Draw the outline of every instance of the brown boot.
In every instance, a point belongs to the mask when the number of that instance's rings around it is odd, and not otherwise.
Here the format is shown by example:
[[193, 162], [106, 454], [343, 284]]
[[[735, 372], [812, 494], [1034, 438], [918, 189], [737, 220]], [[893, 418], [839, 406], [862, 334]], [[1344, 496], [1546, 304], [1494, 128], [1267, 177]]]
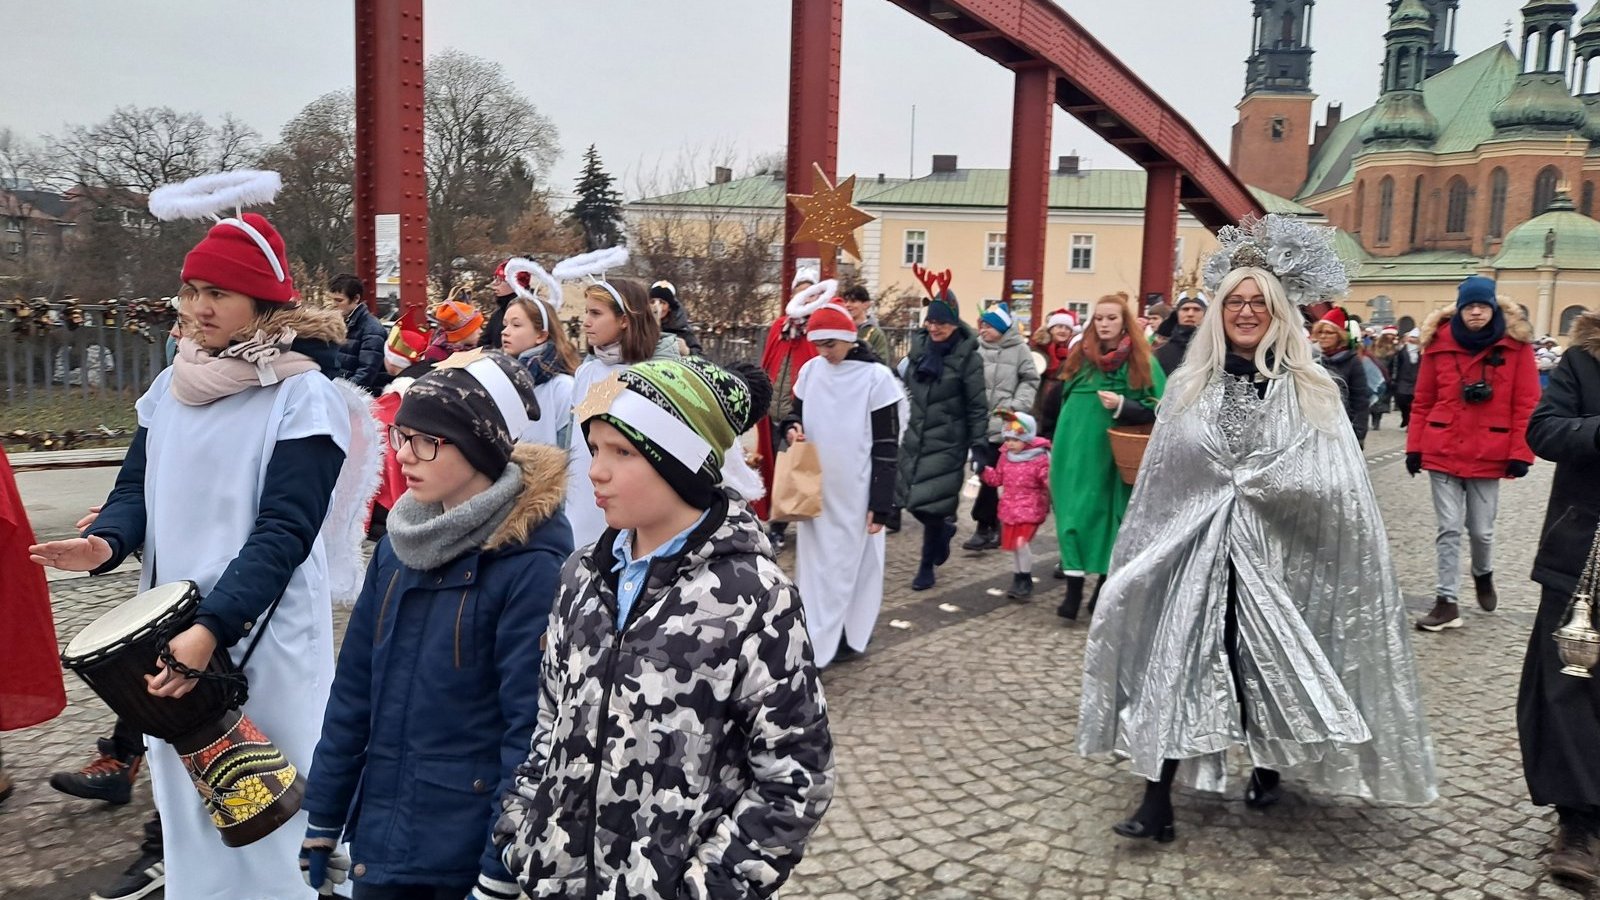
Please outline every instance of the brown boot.
[[1552, 878], [1567, 884], [1584, 886], [1595, 883], [1600, 877], [1600, 854], [1597, 839], [1585, 829], [1561, 823], [1558, 828], [1547, 863], [1548, 872]]
[[1432, 632], [1436, 632], [1449, 628], [1459, 628], [1462, 623], [1457, 603], [1451, 598], [1441, 596], [1436, 598], [1436, 602], [1431, 612], [1416, 622], [1416, 627], [1420, 630]]

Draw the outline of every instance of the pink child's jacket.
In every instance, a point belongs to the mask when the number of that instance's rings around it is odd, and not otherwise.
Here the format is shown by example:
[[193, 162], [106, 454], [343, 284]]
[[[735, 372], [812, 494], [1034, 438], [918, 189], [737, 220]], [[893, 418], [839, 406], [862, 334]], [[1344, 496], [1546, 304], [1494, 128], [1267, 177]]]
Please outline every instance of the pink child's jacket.
[[1044, 448], [1045, 452], [1023, 462], [1014, 462], [1008, 458], [1008, 452], [1002, 448], [997, 465], [985, 469], [981, 474], [985, 484], [1002, 488], [997, 512], [1000, 523], [1010, 525], [1042, 523], [1048, 516], [1050, 505], [1049, 483], [1050, 441], [1037, 436], [1026, 445], [1027, 449]]

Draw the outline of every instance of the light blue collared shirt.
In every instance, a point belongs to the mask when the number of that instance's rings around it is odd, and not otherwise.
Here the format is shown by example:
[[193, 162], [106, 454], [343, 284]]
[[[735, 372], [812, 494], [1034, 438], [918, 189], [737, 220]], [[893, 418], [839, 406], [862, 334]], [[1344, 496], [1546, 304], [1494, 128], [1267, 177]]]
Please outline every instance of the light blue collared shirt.
[[690, 534], [704, 522], [707, 513], [703, 513], [696, 521], [653, 552], [638, 559], [632, 559], [633, 530], [625, 529], [619, 532], [613, 544], [613, 554], [617, 561], [612, 571], [621, 573], [617, 581], [616, 597], [618, 609], [617, 627], [620, 632], [626, 624], [630, 611], [646, 584], [651, 563], [657, 558], [670, 557], [682, 551]]

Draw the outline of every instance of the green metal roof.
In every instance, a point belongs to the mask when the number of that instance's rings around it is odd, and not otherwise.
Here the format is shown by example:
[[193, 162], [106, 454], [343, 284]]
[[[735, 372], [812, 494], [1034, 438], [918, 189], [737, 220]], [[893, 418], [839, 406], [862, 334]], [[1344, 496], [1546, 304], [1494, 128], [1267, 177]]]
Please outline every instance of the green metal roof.
[[[1429, 150], [1436, 154], [1470, 151], [1494, 137], [1494, 127], [1489, 114], [1510, 92], [1517, 78], [1519, 62], [1509, 47], [1502, 42], [1446, 69], [1423, 83], [1423, 92], [1427, 108], [1433, 112], [1439, 123], [1438, 136]], [[1373, 112], [1372, 107], [1341, 121], [1318, 150], [1311, 163], [1309, 176], [1297, 199], [1302, 199], [1350, 183], [1353, 179], [1352, 159], [1359, 148], [1361, 127]]]
[[1267, 212], [1288, 215], [1310, 217], [1323, 217], [1323, 213], [1294, 201], [1253, 186], [1247, 186], [1252, 195], [1260, 202]]
[[1492, 262], [1496, 269], [1534, 269], [1544, 264], [1546, 235], [1553, 230], [1556, 243], [1553, 264], [1566, 269], [1600, 269], [1600, 222], [1571, 210], [1559, 210], [1545, 213], [1515, 228], [1507, 235], [1500, 254]]
[[1482, 263], [1482, 259], [1469, 253], [1455, 251], [1419, 251], [1392, 258], [1368, 257], [1360, 262], [1352, 276], [1352, 281], [1356, 283], [1375, 281], [1436, 281], [1457, 282], [1476, 273]]

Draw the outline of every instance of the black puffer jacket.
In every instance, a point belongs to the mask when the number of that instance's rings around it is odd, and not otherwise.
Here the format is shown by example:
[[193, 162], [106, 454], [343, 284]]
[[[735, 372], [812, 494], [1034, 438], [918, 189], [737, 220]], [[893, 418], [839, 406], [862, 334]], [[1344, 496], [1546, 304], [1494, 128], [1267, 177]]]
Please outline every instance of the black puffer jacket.
[[381, 322], [368, 311], [365, 305], [357, 305], [345, 319], [346, 339], [337, 352], [340, 376], [375, 395], [388, 378], [384, 363], [384, 350], [387, 334]]
[[1565, 593], [1574, 592], [1600, 521], [1600, 432], [1600, 312], [1591, 311], [1580, 318], [1573, 329], [1570, 347], [1562, 356], [1528, 425], [1527, 442], [1537, 455], [1557, 464], [1532, 578], [1545, 587]]
[[1197, 329], [1193, 326], [1174, 326], [1166, 342], [1154, 350], [1153, 354], [1162, 368], [1164, 374], [1170, 377], [1185, 359], [1190, 343]]
[[1391, 394], [1398, 397], [1411, 397], [1415, 395], [1417, 381], [1421, 363], [1420, 347], [1414, 360], [1405, 346], [1400, 346], [1388, 361], [1388, 377]]
[[1368, 410], [1371, 402], [1371, 395], [1362, 358], [1353, 350], [1346, 348], [1330, 356], [1325, 354], [1319, 361], [1339, 385], [1348, 417], [1352, 425], [1359, 442], [1364, 442], [1369, 426]]
[[964, 322], [953, 336], [956, 345], [948, 351], [941, 371], [936, 379], [924, 380], [918, 376], [918, 365], [929, 350], [930, 340], [926, 331], [917, 332], [907, 357], [904, 378], [910, 402], [910, 419], [901, 447], [897, 494], [898, 506], [915, 514], [947, 516], [955, 513], [970, 451], [977, 446], [987, 448], [987, 392], [977, 338]]
[[663, 334], [671, 334], [683, 341], [688, 350], [688, 354], [694, 356], [703, 356], [702, 346], [682, 306], [674, 303], [669, 303], [670, 308], [668, 313], [660, 323], [660, 329]]

